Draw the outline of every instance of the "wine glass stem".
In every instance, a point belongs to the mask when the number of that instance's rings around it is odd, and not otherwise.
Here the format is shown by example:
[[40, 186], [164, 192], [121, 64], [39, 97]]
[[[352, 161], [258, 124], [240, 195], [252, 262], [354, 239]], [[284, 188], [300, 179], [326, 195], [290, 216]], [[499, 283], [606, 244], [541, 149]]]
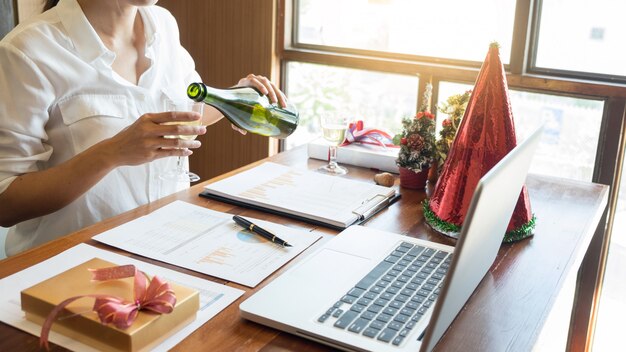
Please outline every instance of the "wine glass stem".
[[337, 168], [336, 156], [337, 152], [337, 147], [335, 146], [330, 146], [329, 149], [329, 166], [327, 166], [331, 169], [333, 169]]

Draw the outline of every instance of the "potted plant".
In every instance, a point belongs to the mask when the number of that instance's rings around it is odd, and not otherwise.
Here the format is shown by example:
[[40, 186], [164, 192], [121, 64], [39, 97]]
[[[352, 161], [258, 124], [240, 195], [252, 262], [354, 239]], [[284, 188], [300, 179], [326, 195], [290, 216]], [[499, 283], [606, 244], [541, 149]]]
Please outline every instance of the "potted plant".
[[430, 112], [428, 107], [430, 101], [431, 85], [427, 85], [426, 91], [424, 95], [424, 101], [420, 110], [413, 118], [403, 118], [402, 122], [403, 130], [398, 134], [394, 136], [394, 144], [399, 145], [400, 149], [396, 163], [399, 167], [400, 175], [400, 185], [405, 188], [420, 189], [425, 188], [427, 177], [428, 179], [428, 170], [433, 162], [435, 155], [435, 115]]

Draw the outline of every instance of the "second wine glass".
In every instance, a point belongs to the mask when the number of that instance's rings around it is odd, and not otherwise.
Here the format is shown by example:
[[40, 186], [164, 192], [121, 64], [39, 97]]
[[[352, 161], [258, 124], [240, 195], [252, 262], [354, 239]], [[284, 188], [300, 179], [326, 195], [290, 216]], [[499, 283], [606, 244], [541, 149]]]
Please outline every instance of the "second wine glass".
[[324, 139], [329, 146], [329, 163], [317, 170], [321, 172], [332, 175], [343, 175], [348, 172], [346, 168], [339, 166], [336, 160], [337, 150], [337, 146], [343, 143], [349, 123], [349, 118], [342, 114], [325, 114], [320, 117], [320, 125], [322, 129]]
[[[173, 124], [186, 125], [201, 125], [204, 104], [187, 99], [181, 100], [165, 100], [164, 105], [164, 111], [169, 112], [184, 111], [200, 113], [201, 118], [195, 121], [175, 122], [168, 122], [163, 124], [175, 125]], [[163, 180], [181, 182], [196, 182], [200, 180], [200, 177], [196, 174], [185, 169], [184, 166], [184, 157], [180, 156], [177, 159], [176, 167], [161, 174], [158, 176]], [[175, 136], [165, 136], [165, 138], [174, 138], [192, 140], [198, 136], [192, 135], [177, 135]]]

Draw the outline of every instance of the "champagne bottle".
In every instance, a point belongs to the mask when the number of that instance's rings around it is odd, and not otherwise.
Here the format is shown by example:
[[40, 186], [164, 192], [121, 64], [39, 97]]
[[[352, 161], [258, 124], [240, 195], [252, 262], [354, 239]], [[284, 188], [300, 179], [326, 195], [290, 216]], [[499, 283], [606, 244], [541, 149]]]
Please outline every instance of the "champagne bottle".
[[196, 101], [201, 101], [216, 108], [234, 125], [249, 132], [269, 137], [284, 138], [288, 136], [296, 129], [299, 119], [297, 110], [291, 105], [286, 108], [282, 108], [276, 104], [272, 104], [267, 97], [250, 87], [240, 87], [224, 89], [217, 89], [209, 87], [202, 83], [193, 83], [188, 86], [187, 93], [188, 97]]

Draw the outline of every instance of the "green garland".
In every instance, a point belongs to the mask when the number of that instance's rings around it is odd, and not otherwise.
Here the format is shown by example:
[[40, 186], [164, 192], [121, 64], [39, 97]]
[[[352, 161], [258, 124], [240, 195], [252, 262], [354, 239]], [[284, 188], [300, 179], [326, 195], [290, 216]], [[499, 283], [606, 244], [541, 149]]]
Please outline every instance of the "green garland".
[[[422, 201], [424, 216], [427, 223], [434, 229], [445, 234], [448, 233], [460, 233], [461, 227], [455, 224], [443, 220], [434, 213], [430, 207], [428, 198]], [[514, 242], [531, 236], [536, 224], [536, 216], [533, 214], [531, 219], [525, 224], [513, 230], [506, 233], [502, 242], [509, 243]]]
[[513, 230], [506, 233], [503, 242], [508, 243], [514, 242], [532, 236], [536, 223], [536, 217], [533, 212], [531, 219], [528, 222]]
[[455, 224], [447, 222], [441, 219], [436, 215], [434, 213], [431, 209], [429, 205], [429, 199], [424, 199], [422, 203], [423, 207], [424, 216], [428, 224], [436, 230], [445, 233], [459, 233], [461, 228], [461, 227]]

